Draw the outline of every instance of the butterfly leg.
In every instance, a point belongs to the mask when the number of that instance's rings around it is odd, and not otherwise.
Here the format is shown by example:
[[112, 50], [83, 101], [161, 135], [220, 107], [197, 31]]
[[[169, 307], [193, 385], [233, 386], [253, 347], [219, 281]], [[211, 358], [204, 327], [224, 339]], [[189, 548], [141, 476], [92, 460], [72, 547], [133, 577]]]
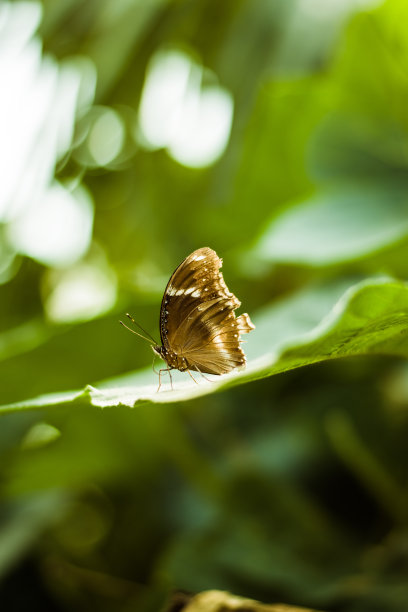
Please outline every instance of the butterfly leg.
[[152, 367], [154, 372], [157, 374], [159, 374], [159, 370], [158, 372], [155, 367], [155, 362], [156, 356], [154, 356], [153, 359]]
[[159, 385], [156, 392], [159, 392], [162, 383], [161, 382], [161, 373], [164, 372], [168, 372], [170, 377], [171, 389], [172, 391], [173, 389], [172, 380], [171, 371], [170, 373], [171, 368], [161, 368], [158, 373], [159, 377]]
[[199, 384], [196, 379], [195, 379], [191, 373], [192, 372], [188, 369], [186, 370], [190, 376], [196, 384]]
[[196, 365], [197, 372], [198, 371], [200, 373], [203, 378], [209, 382], [217, 382], [214, 380], [210, 379], [205, 376], [201, 370], [200, 371]]

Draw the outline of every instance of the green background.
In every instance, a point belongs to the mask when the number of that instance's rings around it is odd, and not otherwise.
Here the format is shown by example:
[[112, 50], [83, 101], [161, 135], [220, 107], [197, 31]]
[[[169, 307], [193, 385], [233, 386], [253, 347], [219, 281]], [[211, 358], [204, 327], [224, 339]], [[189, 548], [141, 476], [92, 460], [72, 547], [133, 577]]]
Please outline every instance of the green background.
[[[115, 108], [127, 130], [123, 154], [106, 167], [89, 166], [81, 152], [83, 128], [94, 109], [77, 121], [71, 149], [56, 168], [59, 181], [81, 180], [93, 197], [95, 218], [92, 241], [86, 258], [109, 268], [117, 283], [116, 304], [101, 316], [68, 324], [53, 323], [45, 314], [52, 269], [18, 254], [14, 273], [0, 287], [0, 577], [0, 605], [6, 609], [158, 611], [174, 592], [220, 589], [267, 602], [282, 602], [336, 612], [405, 612], [408, 600], [408, 284], [408, 5], [401, 0], [375, 4], [249, 0], [45, 1], [39, 32], [45, 52], [62, 61], [72, 55], [90, 57], [98, 71], [94, 107]], [[209, 245], [224, 259], [223, 276], [257, 326], [246, 346], [248, 369], [224, 381], [197, 386], [177, 375], [181, 389], [157, 395], [149, 345], [122, 329], [117, 322], [128, 311], [156, 337], [161, 296], [172, 271], [193, 249]], [[152, 55], [162, 49], [179, 49], [213, 72], [235, 100], [233, 123], [227, 150], [217, 162], [204, 168], [190, 168], [177, 163], [164, 148], [152, 152], [132, 138], [145, 76]]]

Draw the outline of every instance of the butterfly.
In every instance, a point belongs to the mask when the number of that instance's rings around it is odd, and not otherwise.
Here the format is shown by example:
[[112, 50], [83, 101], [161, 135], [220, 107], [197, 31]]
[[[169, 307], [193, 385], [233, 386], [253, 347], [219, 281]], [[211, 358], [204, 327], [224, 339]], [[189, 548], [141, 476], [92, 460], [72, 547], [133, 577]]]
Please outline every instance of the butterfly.
[[[161, 384], [160, 372], [169, 371], [171, 381], [171, 370], [187, 371], [196, 383], [190, 371], [218, 375], [225, 374], [238, 367], [246, 366], [246, 358], [241, 346], [240, 334], [249, 332], [255, 328], [248, 314], [244, 313], [236, 317], [234, 312], [241, 304], [235, 295], [228, 290], [220, 270], [223, 262], [211, 248], [205, 247], [194, 251], [174, 271], [167, 285], [161, 302], [159, 326], [161, 341], [161, 346], [151, 338], [153, 351], [165, 361], [167, 368], [162, 368], [159, 373], [159, 391]], [[132, 322], [138, 324], [128, 315]]]

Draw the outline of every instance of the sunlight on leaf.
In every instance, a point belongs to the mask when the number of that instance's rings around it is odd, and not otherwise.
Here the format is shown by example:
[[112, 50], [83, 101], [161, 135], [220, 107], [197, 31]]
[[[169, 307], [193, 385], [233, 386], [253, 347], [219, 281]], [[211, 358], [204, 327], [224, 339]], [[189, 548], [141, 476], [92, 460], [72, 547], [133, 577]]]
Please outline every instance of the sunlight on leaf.
[[[136, 385], [131, 384], [132, 379], [125, 379], [128, 384], [124, 387], [122, 379], [109, 381], [109, 387], [104, 384], [99, 388], [89, 385], [82, 391], [48, 395], [36, 399], [3, 406], [0, 410], [7, 412], [63, 404], [71, 402], [78, 404], [88, 403], [102, 408], [122, 405], [132, 407], [139, 403], [151, 402], [162, 403], [186, 401], [246, 382], [326, 360], [348, 356], [382, 354], [408, 355], [408, 284], [387, 279], [365, 280], [346, 290], [320, 322], [314, 322], [312, 317], [298, 320], [298, 330], [296, 335], [288, 338], [282, 337], [278, 341], [273, 337], [274, 317], [282, 321], [282, 306], [271, 307], [268, 317], [265, 311], [261, 318], [254, 317], [256, 328], [247, 344], [248, 364], [245, 370], [231, 373], [210, 381], [205, 380], [196, 385], [183, 374], [174, 372], [174, 388], [170, 389], [170, 383], [163, 384], [161, 392], [157, 392], [157, 383], [152, 383], [152, 370], [138, 373]], [[299, 303], [300, 307], [289, 310], [289, 315], [297, 320], [302, 311], [301, 305], [307, 301], [318, 300], [319, 290], [313, 289]]]
[[327, 266], [364, 257], [395, 243], [408, 236], [407, 202], [408, 200], [406, 184], [371, 183], [370, 185], [356, 183], [319, 193], [303, 203], [296, 205], [271, 222], [255, 248], [254, 255], [264, 260], [272, 262], [283, 262], [321, 266]]
[[184, 596], [187, 605], [181, 609], [185, 612], [232, 612], [236, 611], [255, 612], [314, 612], [313, 610], [284, 604], [266, 604], [222, 591], [217, 591], [213, 590], [199, 593], [191, 598]]

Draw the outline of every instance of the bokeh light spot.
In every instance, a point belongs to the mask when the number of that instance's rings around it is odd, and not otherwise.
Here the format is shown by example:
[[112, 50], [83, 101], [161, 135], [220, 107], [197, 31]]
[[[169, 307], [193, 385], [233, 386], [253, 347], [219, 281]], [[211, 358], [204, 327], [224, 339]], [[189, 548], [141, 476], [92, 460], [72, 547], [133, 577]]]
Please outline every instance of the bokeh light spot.
[[125, 139], [125, 129], [123, 121], [119, 114], [111, 108], [102, 108], [98, 114], [90, 130], [87, 141], [88, 148], [90, 156], [96, 166], [104, 166], [112, 162], [120, 153], [123, 147]]
[[92, 200], [88, 192], [82, 187], [78, 187], [71, 192], [55, 181], [51, 187], [44, 193], [43, 197], [10, 224], [7, 231], [9, 241], [17, 251], [30, 257], [46, 265], [55, 266], [66, 266], [75, 262], [85, 254], [89, 247], [91, 239], [94, 213]]
[[233, 106], [230, 94], [219, 87], [211, 87], [193, 95], [185, 102], [185, 111], [183, 115], [182, 129], [177, 130], [168, 146], [169, 153], [177, 161], [187, 166], [200, 167], [209, 165], [218, 159], [224, 151], [229, 139], [231, 127]]
[[34, 3], [0, 3], [0, 72], [2, 76], [2, 94], [0, 98], [0, 166], [2, 170], [2, 180], [0, 186], [0, 221], [5, 222], [11, 221], [42, 198], [53, 179], [56, 162], [65, 155], [71, 143], [76, 112], [91, 102], [95, 86], [95, 70], [91, 61], [81, 58], [57, 63], [51, 56], [42, 56], [42, 41], [33, 35], [41, 17], [41, 5]]
[[101, 315], [110, 310], [115, 304], [117, 292], [116, 278], [113, 272], [105, 267], [84, 263], [62, 272], [56, 283], [45, 304], [45, 309], [49, 319], [57, 323], [64, 323], [88, 320]]
[[31, 427], [23, 439], [21, 446], [25, 450], [37, 449], [47, 445], [60, 437], [61, 432], [54, 426], [44, 422], [40, 422]]
[[[233, 98], [227, 90], [219, 85], [203, 86], [204, 68], [196, 63], [186, 54], [174, 51], [157, 53], [151, 61], [145, 82], [140, 107], [137, 139], [140, 145], [151, 149], [166, 148], [171, 157], [183, 165], [191, 167], [203, 167], [214, 163], [223, 153], [229, 140], [233, 116]], [[216, 83], [216, 76], [206, 69], [206, 74]]]

